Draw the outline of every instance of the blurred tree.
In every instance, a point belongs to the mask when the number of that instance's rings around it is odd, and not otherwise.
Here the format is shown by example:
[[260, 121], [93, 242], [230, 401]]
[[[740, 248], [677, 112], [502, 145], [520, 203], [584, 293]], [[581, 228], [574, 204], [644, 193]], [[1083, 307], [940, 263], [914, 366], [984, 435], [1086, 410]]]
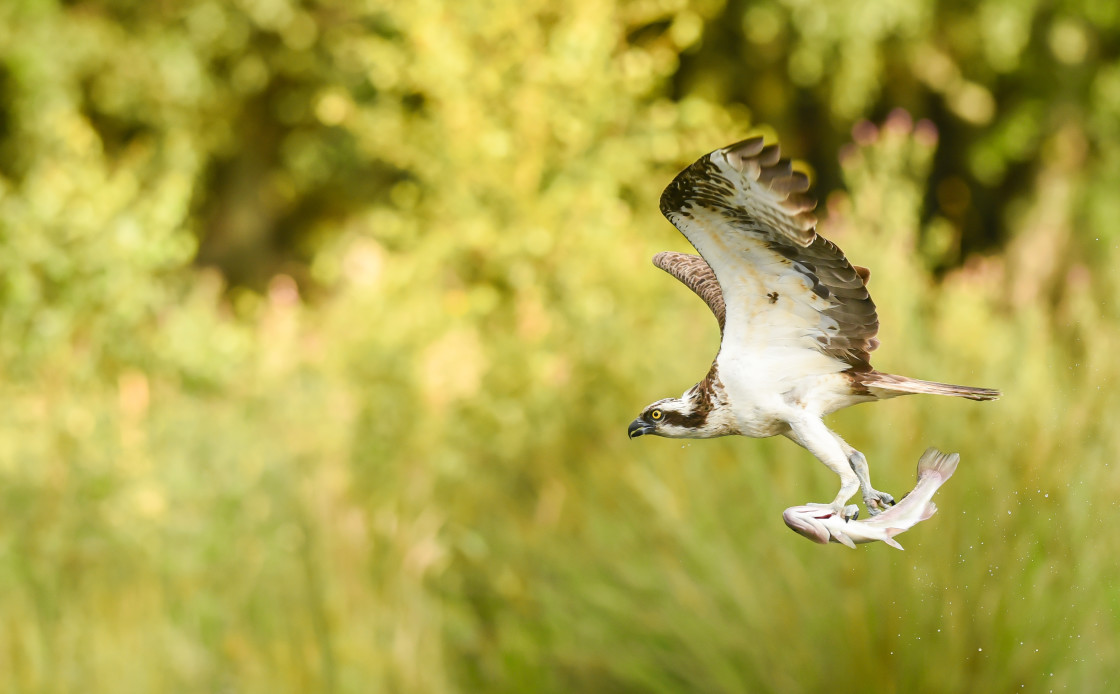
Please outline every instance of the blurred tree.
[[[118, 161], [140, 143], [161, 147], [174, 136], [192, 151], [191, 230], [199, 239], [198, 263], [217, 265], [233, 283], [260, 288], [281, 269], [309, 286], [307, 265], [340, 223], [376, 208], [391, 209], [425, 178], [421, 162], [403, 155], [412, 145], [370, 135], [368, 123], [424, 124], [456, 90], [447, 80], [453, 75], [478, 95], [528, 79], [532, 63], [507, 64], [509, 44], [488, 44], [515, 30], [557, 47], [560, 15], [544, 5], [524, 13], [499, 9], [484, 14], [433, 12], [478, 29], [474, 39], [457, 44], [416, 34], [412, 12], [393, 5], [357, 5], [332, 0], [142, 4], [89, 0], [54, 6], [9, 5], [9, 26], [30, 26], [67, 40], [64, 51], [50, 60], [52, 90], [69, 100], [95, 134], [108, 162]], [[612, 48], [632, 85], [628, 93], [746, 107], [734, 112], [741, 132], [752, 121], [774, 126], [789, 150], [811, 163], [825, 192], [840, 185], [835, 154], [859, 119], [879, 119], [898, 106], [937, 122], [942, 141], [925, 196], [925, 219], [942, 219], [951, 236], [928, 261], [941, 268], [957, 266], [974, 251], [998, 249], [1010, 239], [1007, 202], [1031, 198], [1049, 135], [1067, 126], [1077, 129], [1089, 150], [1092, 178], [1116, 178], [1115, 165], [1096, 156], [1115, 147], [1117, 135], [1104, 118], [1120, 53], [1120, 15], [1109, 2], [1015, 3], [991, 0], [967, 7], [927, 0], [915, 2], [805, 4], [799, 0], [623, 3], [600, 17], [619, 21]], [[36, 58], [28, 32], [10, 32], [1, 88], [7, 97], [0, 133], [4, 172], [18, 182], [32, 164], [27, 129], [39, 120], [28, 98], [41, 87], [22, 78]], [[443, 52], [432, 74], [417, 68], [414, 58], [431, 49]], [[485, 151], [520, 144], [477, 132]], [[556, 137], [570, 141], [576, 131], [562, 119], [548, 124]], [[530, 114], [512, 104], [502, 131]], [[599, 131], [581, 110], [578, 138]], [[502, 17], [494, 29], [474, 25], [475, 16]]]
[[[964, 4], [938, 1], [864, 3], [860, 2], [807, 3], [800, 0], [730, 1], [706, 23], [702, 41], [685, 52], [672, 83], [676, 99], [695, 93], [718, 103], [742, 103], [758, 121], [774, 124], [790, 148], [811, 162], [825, 191], [838, 187], [839, 171], [834, 153], [846, 141], [850, 127], [860, 119], [878, 120], [899, 106], [937, 123], [941, 142], [925, 196], [925, 218], [947, 220], [955, 237], [952, 247], [928, 260], [941, 268], [959, 265], [972, 252], [998, 250], [1010, 240], [1018, 224], [1007, 216], [1011, 205], [1037, 196], [1038, 173], [1052, 155], [1046, 147], [1053, 133], [1071, 127], [1094, 152], [1114, 151], [1118, 144], [1114, 127], [1102, 127], [1098, 99], [1090, 95], [1105, 88], [1120, 58], [1120, 10], [1111, 2], [1072, 0], [1055, 3], [989, 1]], [[1091, 178], [1115, 180], [1115, 164], [1092, 156], [1086, 163]]]
[[[1092, 692], [1115, 670], [1117, 564], [1120, 536], [1099, 532], [1117, 497], [1120, 439], [1100, 414], [1115, 411], [1120, 280], [1120, 71], [1116, 2], [839, 2], [704, 0], [451, 1], [245, 0], [166, 2], [14, 0], [0, 4], [0, 557], [0, 685], [13, 691], [790, 691], [887, 682], [907, 691], [1010, 691], [1054, 671], [1053, 687]], [[648, 264], [653, 252], [687, 245], [656, 210], [657, 194], [676, 171], [711, 148], [762, 132], [814, 167], [828, 234], [871, 269], [884, 330], [879, 364], [906, 361], [905, 372], [1006, 387], [1008, 397], [983, 413], [919, 399], [842, 417], [892, 489], [910, 483], [909, 459], [929, 441], [963, 452], [953, 494], [914, 560], [837, 553], [786, 536], [776, 515], [826, 479], [784, 441], [632, 445], [622, 432], [637, 406], [692, 381], [709, 363], [719, 332], [698, 301]]]

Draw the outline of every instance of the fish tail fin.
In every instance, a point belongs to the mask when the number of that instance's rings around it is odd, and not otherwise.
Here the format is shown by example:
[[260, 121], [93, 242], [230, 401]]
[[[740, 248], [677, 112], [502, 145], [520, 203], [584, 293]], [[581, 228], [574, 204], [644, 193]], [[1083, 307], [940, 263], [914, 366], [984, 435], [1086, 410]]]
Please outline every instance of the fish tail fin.
[[943, 482], [950, 478], [954, 473], [958, 465], [960, 457], [957, 453], [946, 454], [933, 447], [929, 447], [918, 460], [917, 471], [917, 476], [919, 480], [927, 473], [937, 473]]
[[852, 539], [846, 534], [842, 532], [832, 533], [832, 538], [838, 542], [852, 549], [856, 549], [856, 545]]
[[933, 394], [960, 397], [981, 401], [998, 399], [1001, 395], [1000, 391], [993, 389], [958, 385], [927, 381], [891, 374], [884, 373], [873, 370], [852, 375], [862, 387], [881, 391], [873, 394], [881, 398], [887, 398], [905, 394]]
[[883, 539], [883, 542], [888, 545], [899, 550], [905, 550], [897, 541], [893, 539], [894, 536], [904, 531], [904, 529], [891, 527], [885, 530], [887, 537]]

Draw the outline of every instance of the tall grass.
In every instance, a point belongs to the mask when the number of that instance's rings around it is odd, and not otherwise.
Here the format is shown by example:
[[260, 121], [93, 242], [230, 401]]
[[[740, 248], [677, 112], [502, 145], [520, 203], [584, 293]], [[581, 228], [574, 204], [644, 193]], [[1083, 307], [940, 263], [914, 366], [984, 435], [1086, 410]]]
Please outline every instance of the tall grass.
[[[0, 388], [0, 690], [15, 692], [468, 692], [1107, 691], [1120, 647], [1120, 470], [1116, 209], [1116, 69], [1093, 74], [1091, 114], [1046, 110], [1026, 98], [967, 155], [992, 182], [1029, 157], [1032, 196], [1006, 206], [1007, 248], [963, 262], [957, 220], [922, 217], [937, 137], [896, 113], [880, 130], [863, 124], [841, 159], [845, 191], [821, 190], [824, 233], [869, 268], [881, 322], [880, 370], [1004, 390], [995, 404], [912, 396], [837, 413], [830, 423], [869, 458], [876, 487], [898, 495], [912, 487], [916, 459], [930, 445], [962, 454], [961, 468], [938, 495], [939, 514], [899, 538], [906, 548], [817, 546], [785, 529], [782, 508], [833, 496], [836, 478], [788, 440], [628, 441], [624, 428], [645, 403], [689, 388], [708, 368], [719, 334], [703, 303], [648, 263], [655, 252], [687, 244], [657, 213], [657, 193], [676, 171], [710, 149], [767, 129], [701, 79], [675, 99], [668, 85], [719, 3], [541, 3], [322, 3], [270, 3], [152, 4], [127, 12], [107, 3], [0, 7], [0, 100]], [[883, 21], [822, 23], [792, 6], [743, 10], [755, 60], [790, 42], [802, 96], [810, 94], [819, 57], [843, 49], [842, 69], [825, 71], [841, 121], [864, 107], [899, 65], [867, 49], [866, 29], [891, 45], [935, 22], [885, 7], [865, 15]], [[201, 202], [258, 231], [288, 214], [319, 214], [299, 249], [308, 260], [258, 294], [190, 265], [207, 227]], [[994, 97], [927, 31], [917, 63], [943, 66], [898, 85], [924, 84], [975, 125]], [[1006, 76], [1035, 23], [1008, 15], [1011, 41], [967, 41], [970, 19], [950, 43], [983, 43]], [[1049, 39], [1068, 63], [1096, 48], [1082, 25], [1064, 19]], [[804, 105], [772, 71], [749, 85], [791, 113]], [[216, 203], [204, 194], [223, 170], [235, 181]], [[804, 155], [805, 135], [785, 138], [789, 152]], [[728, 74], [746, 81], [732, 57], [718, 57]]]
[[[838, 413], [832, 424], [868, 456], [877, 485], [898, 494], [912, 486], [915, 459], [928, 444], [962, 453], [961, 469], [939, 494], [939, 514], [900, 538], [907, 549], [819, 547], [785, 530], [778, 515], [785, 506], [831, 497], [836, 480], [787, 440], [627, 441], [624, 426], [646, 401], [682, 390], [702, 374], [719, 336], [703, 305], [643, 259], [681, 241], [651, 214], [618, 223], [629, 232], [572, 245], [559, 225], [547, 231], [558, 256], [514, 296], [433, 289], [440, 268], [409, 262], [360, 237], [337, 252], [350, 277], [335, 298], [312, 309], [281, 279], [249, 319], [221, 318], [183, 331], [228, 337], [194, 345], [203, 359], [225, 359], [230, 373], [206, 386], [136, 369], [76, 386], [65, 363], [35, 386], [5, 385], [0, 432], [0, 686], [9, 691], [719, 691], [878, 690], [891, 691], [1102, 691], [1117, 651], [1120, 537], [1113, 529], [1120, 484], [1115, 427], [1118, 329], [1099, 300], [1113, 280], [1081, 274], [1060, 304], [1016, 303], [1004, 289], [1018, 279], [1012, 262], [995, 257], [935, 282], [914, 249], [919, 225], [914, 198], [934, 146], [896, 119], [876, 140], [849, 154], [844, 165], [852, 195], [832, 198], [827, 233], [868, 266], [883, 325], [880, 369], [1001, 388], [1005, 398], [989, 405], [918, 396]], [[583, 272], [578, 263], [585, 253], [610, 253], [609, 271]], [[212, 291], [186, 306], [217, 302]]]

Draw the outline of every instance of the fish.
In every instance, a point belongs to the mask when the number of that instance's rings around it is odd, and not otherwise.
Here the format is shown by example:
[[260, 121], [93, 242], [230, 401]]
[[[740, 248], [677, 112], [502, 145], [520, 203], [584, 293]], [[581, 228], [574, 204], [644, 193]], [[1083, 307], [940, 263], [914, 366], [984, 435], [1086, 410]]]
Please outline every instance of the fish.
[[890, 509], [867, 520], [847, 520], [826, 508], [810, 506], [797, 506], [784, 509], [783, 519], [788, 527], [805, 537], [820, 544], [836, 542], [854, 549], [857, 544], [881, 541], [899, 550], [905, 549], [893, 538], [933, 515], [937, 509], [931, 499], [936, 491], [953, 475], [959, 462], [959, 454], [946, 454], [931, 446], [920, 458], [917, 467], [917, 481], [915, 487]]

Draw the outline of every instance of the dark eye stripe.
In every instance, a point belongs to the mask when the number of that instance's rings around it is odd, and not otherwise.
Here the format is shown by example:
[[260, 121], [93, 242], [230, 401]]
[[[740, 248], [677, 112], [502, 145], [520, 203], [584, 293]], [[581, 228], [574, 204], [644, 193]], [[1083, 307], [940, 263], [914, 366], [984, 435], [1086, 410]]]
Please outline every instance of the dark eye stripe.
[[687, 415], [673, 411], [664, 411], [660, 421], [665, 424], [669, 424], [686, 428], [696, 428], [702, 426], [708, 417], [706, 412], [697, 412]]

